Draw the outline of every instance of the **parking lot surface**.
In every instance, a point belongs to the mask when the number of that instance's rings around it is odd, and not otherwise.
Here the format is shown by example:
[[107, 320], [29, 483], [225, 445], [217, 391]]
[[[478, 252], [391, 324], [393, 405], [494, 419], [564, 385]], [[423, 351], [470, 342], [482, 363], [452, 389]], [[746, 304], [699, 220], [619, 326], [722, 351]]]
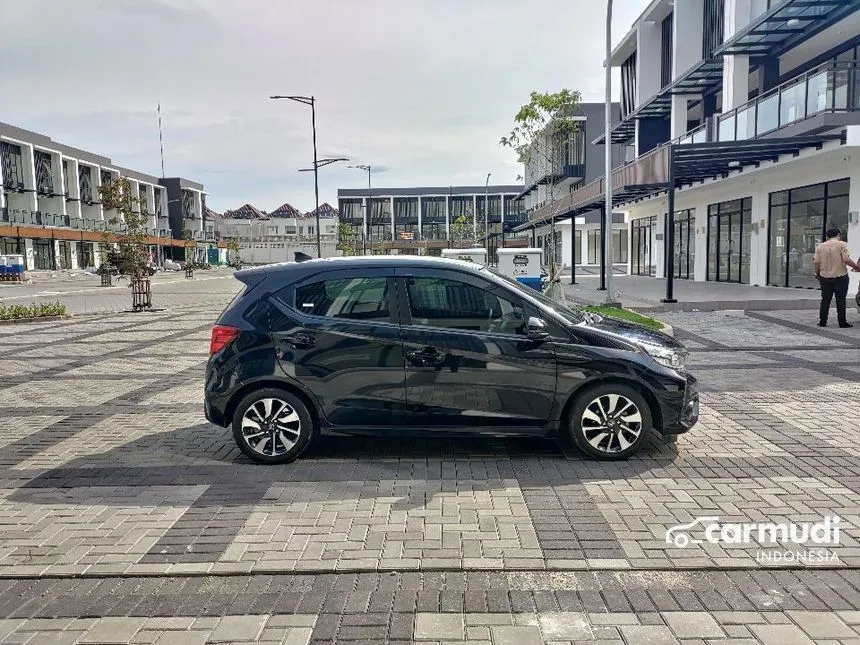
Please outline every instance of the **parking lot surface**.
[[[654, 444], [625, 463], [594, 462], [552, 439], [416, 439], [323, 438], [296, 464], [271, 467], [253, 465], [238, 451], [228, 431], [208, 424], [202, 415], [202, 380], [212, 322], [237, 290], [236, 282], [213, 273], [209, 282], [164, 284], [164, 311], [147, 314], [107, 313], [39, 324], [0, 326], [0, 465], [0, 643], [414, 642], [531, 643], [860, 643], [860, 429], [860, 329], [818, 329], [807, 311], [660, 314], [691, 349], [690, 368], [701, 381], [702, 419], [677, 445]], [[813, 523], [838, 516], [838, 544], [784, 548], [753, 536], [749, 541], [704, 540], [704, 522], [691, 529], [686, 547], [666, 541], [666, 530], [704, 517], [723, 523]]]

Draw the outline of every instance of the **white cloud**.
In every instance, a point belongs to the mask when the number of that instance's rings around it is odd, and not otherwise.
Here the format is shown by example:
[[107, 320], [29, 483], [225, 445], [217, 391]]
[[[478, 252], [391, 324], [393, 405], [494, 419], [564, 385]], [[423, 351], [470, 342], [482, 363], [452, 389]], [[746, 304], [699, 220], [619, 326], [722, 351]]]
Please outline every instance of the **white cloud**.
[[[313, 207], [312, 175], [295, 171], [311, 164], [310, 109], [300, 104], [268, 100], [269, 94], [312, 94], [316, 96], [319, 156], [342, 156], [386, 170], [373, 181], [390, 185], [481, 184], [488, 171], [498, 183], [512, 183], [520, 171], [511, 153], [498, 145], [498, 139], [510, 129], [512, 116], [531, 90], [581, 89], [585, 100], [602, 100], [604, 2], [577, 0], [455, 0], [242, 0], [0, 0], [5, 32], [0, 41], [0, 75], [5, 91], [0, 119], [48, 135], [61, 142], [110, 156], [117, 164], [156, 174], [160, 171], [156, 103], [163, 103], [166, 172], [204, 182], [214, 209], [232, 208], [248, 201], [268, 210], [287, 200], [306, 211]], [[337, 187], [363, 187], [367, 175], [336, 163], [320, 172], [321, 200], [335, 202]], [[625, 33], [647, 0], [615, 0], [615, 41]]]

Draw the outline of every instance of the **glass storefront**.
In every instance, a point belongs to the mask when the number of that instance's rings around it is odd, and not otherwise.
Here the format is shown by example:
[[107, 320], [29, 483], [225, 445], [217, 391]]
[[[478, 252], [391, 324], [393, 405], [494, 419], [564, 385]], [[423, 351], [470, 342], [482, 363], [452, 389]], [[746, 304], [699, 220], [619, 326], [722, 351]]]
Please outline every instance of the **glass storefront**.
[[[372, 241], [390, 241], [392, 238], [391, 221], [391, 206], [390, 199], [386, 198], [379, 199], [371, 198], [370, 219], [368, 223], [368, 238]], [[417, 212], [415, 223], [417, 227]]]
[[95, 266], [93, 251], [93, 245], [88, 242], [77, 242], [77, 259], [79, 268], [85, 268]]
[[674, 216], [674, 278], [689, 279], [694, 276], [695, 248], [695, 222], [693, 210], [682, 210], [676, 212]]
[[652, 251], [656, 225], [656, 216], [631, 220], [632, 242], [631, 275], [654, 276], [656, 272]]
[[53, 241], [49, 240], [33, 240], [34, 264], [35, 270], [55, 270], [54, 259], [54, 248]]
[[734, 282], [749, 284], [750, 268], [751, 211], [752, 199], [749, 197], [710, 205], [708, 213], [708, 232], [707, 281]]
[[832, 227], [839, 229], [847, 240], [849, 179], [835, 181], [770, 193], [769, 213], [768, 285], [815, 288], [819, 285], [814, 276], [813, 259], [815, 248], [824, 238], [825, 230]]
[[442, 240], [446, 239], [446, 222], [447, 197], [424, 197], [421, 203], [422, 214], [421, 221], [421, 239], [426, 240]]
[[72, 268], [71, 253], [71, 242], [63, 240], [58, 242], [58, 249], [59, 251], [57, 259], [58, 263], [58, 269], [63, 270], [67, 270]]
[[587, 232], [587, 260], [588, 264], [596, 265], [600, 263], [602, 257], [602, 253], [600, 233], [600, 229], [589, 229]]

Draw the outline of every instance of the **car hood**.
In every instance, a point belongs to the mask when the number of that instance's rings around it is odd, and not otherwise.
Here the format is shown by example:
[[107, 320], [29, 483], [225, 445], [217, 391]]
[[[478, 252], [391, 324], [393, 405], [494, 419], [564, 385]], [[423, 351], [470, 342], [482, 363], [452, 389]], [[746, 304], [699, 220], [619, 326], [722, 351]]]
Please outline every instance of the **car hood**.
[[650, 329], [646, 327], [632, 323], [609, 318], [590, 313], [585, 323], [587, 327], [616, 336], [633, 343], [655, 345], [678, 350], [684, 350], [684, 345], [672, 337], [664, 333]]

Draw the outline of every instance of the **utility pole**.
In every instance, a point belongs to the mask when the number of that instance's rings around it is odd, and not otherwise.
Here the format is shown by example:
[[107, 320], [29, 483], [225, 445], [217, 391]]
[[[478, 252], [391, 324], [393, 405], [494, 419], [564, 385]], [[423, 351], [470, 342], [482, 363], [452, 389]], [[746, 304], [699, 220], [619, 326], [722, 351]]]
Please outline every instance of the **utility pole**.
[[615, 303], [613, 284], [612, 222], [613, 209], [612, 194], [612, 155], [611, 132], [612, 127], [611, 78], [611, 58], [612, 48], [611, 31], [613, 0], [607, 0], [606, 27], [605, 76], [605, 175], [604, 241], [604, 253], [606, 298], [605, 303], [611, 305]]
[[484, 214], [485, 222], [485, 247], [487, 251], [487, 257], [489, 260], [489, 247], [488, 224], [489, 217], [488, 202], [488, 186], [491, 175], [491, 173], [488, 173], [485, 183], [485, 210]]
[[368, 193], [363, 224], [362, 238], [363, 242], [363, 254], [366, 254], [366, 242], [368, 227], [372, 221], [372, 197], [371, 174], [371, 164], [360, 164], [358, 165], [350, 165], [349, 168], [359, 169], [367, 172]]

